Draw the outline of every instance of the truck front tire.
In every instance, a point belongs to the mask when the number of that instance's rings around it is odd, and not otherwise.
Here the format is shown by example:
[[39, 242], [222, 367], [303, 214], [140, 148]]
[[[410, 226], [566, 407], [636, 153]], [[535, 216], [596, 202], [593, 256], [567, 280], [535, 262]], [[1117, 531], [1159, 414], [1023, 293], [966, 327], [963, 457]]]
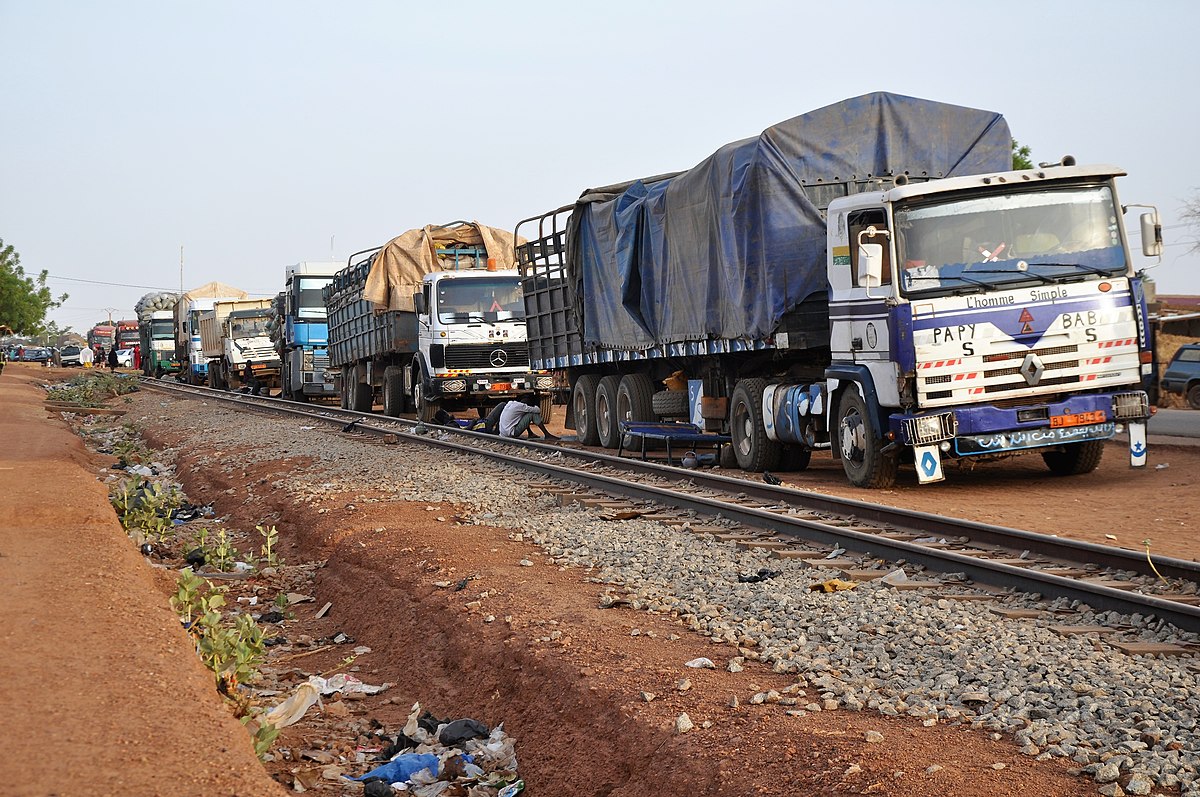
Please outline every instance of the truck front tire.
[[1096, 440], [1064, 445], [1061, 450], [1043, 452], [1042, 457], [1048, 468], [1053, 474], [1063, 476], [1084, 474], [1094, 471], [1100, 463], [1104, 449], [1104, 441]]
[[767, 384], [765, 379], [757, 378], [740, 380], [735, 387], [730, 403], [730, 431], [732, 439], [732, 447], [740, 469], [751, 472], [763, 472], [779, 466], [783, 446], [767, 437], [762, 410], [763, 393]]
[[405, 397], [403, 381], [403, 369], [398, 366], [387, 366], [384, 371], [383, 398], [383, 410], [385, 415], [392, 417], [397, 417], [405, 411]]
[[419, 420], [427, 423], [432, 421], [438, 410], [438, 403], [429, 399], [427, 395], [424, 376], [422, 371], [419, 369], [414, 372], [412, 393], [415, 412]]
[[874, 433], [867, 405], [857, 387], [849, 387], [842, 394], [839, 403], [837, 435], [843, 467], [849, 481], [856, 486], [866, 488], [885, 488], [894, 485], [898, 466], [897, 451], [883, 452], [884, 443]]

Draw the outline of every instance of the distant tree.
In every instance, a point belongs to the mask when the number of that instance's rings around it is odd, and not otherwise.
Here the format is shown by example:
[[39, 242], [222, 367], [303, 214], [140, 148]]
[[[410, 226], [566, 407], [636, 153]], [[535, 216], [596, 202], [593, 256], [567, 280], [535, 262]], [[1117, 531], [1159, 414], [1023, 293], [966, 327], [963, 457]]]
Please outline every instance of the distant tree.
[[1031, 147], [1027, 145], [1021, 145], [1014, 137], [1012, 140], [1012, 169], [1017, 170], [1030, 169], [1034, 168], [1034, 164], [1031, 158]]
[[19, 255], [11, 244], [7, 245], [0, 238], [0, 323], [9, 327], [18, 335], [40, 335], [45, 333], [47, 311], [60, 306], [68, 298], [66, 293], [55, 299], [46, 283], [48, 271], [44, 270], [39, 273], [36, 279], [27, 275], [20, 263]]
[[1184, 223], [1193, 229], [1197, 235], [1197, 239], [1188, 250], [1189, 254], [1195, 252], [1200, 252], [1200, 190], [1189, 199], [1184, 202], [1183, 209], [1181, 215]]

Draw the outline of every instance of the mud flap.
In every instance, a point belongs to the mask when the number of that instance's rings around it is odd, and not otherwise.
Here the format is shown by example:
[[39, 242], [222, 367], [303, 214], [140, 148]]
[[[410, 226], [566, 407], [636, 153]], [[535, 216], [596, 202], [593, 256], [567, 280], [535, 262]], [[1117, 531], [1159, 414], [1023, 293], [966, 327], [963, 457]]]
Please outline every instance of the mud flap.
[[919, 483], [924, 484], [945, 480], [940, 459], [940, 453], [938, 445], [930, 445], [914, 447], [915, 462]]
[[1130, 451], [1130, 467], [1145, 467], [1147, 463], [1146, 422], [1128, 422], [1128, 428]]

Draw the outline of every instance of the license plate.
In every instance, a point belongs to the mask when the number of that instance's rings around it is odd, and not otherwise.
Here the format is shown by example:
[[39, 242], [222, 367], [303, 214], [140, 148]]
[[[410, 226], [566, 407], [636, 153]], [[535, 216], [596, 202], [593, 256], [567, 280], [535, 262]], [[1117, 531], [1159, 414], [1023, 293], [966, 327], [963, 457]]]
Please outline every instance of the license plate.
[[1106, 413], [1102, 410], [1074, 414], [1065, 414], [1050, 417], [1050, 424], [1051, 428], [1058, 428], [1103, 423], [1106, 419]]
[[492, 383], [489, 390], [496, 391], [504, 391], [511, 390], [512, 386], [511, 383]]

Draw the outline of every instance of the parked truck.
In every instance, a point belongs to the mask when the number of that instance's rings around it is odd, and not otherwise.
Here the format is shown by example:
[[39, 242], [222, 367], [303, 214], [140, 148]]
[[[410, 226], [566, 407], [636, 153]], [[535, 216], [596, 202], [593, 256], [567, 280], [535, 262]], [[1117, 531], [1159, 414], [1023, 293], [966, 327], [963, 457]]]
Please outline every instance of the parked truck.
[[243, 299], [231, 301], [217, 301], [211, 310], [200, 313], [199, 322], [202, 350], [208, 361], [207, 373], [209, 386], [226, 390], [239, 388], [247, 384], [244, 371], [248, 365], [253, 375], [253, 380], [259, 388], [279, 387], [280, 359], [271, 341], [267, 327], [271, 312], [271, 299]]
[[174, 309], [179, 299], [177, 294], [166, 292], [154, 292], [144, 295], [133, 308], [138, 317], [142, 372], [146, 375], [158, 378], [179, 373], [183, 366], [176, 353], [174, 326]]
[[336, 262], [304, 262], [287, 266], [285, 272], [285, 290], [276, 297], [271, 332], [272, 339], [282, 363], [281, 380], [281, 396], [301, 402], [316, 398], [333, 398], [339, 395], [329, 366], [327, 313], [321, 291], [346, 264]]
[[541, 406], [544, 421], [550, 419], [552, 375], [529, 370], [524, 310], [517, 272], [511, 268], [513, 240], [508, 232], [462, 221], [410, 231], [383, 245], [354, 254], [323, 290], [329, 321], [329, 353], [343, 407], [369, 412], [379, 394], [386, 415], [395, 416], [411, 409], [428, 422], [441, 409], [451, 412], [475, 409], [481, 416], [502, 400], [517, 399]]
[[116, 329], [114, 325], [102, 322], [95, 325], [88, 332], [86, 337], [89, 348], [95, 350], [98, 346], [103, 348], [106, 354], [113, 347], [115, 340]]
[[[813, 451], [830, 448], [855, 486], [891, 486], [901, 463], [914, 463], [920, 483], [943, 479], [943, 459], [969, 462], [1026, 452], [1039, 452], [1054, 474], [1088, 473], [1099, 464], [1104, 442], [1126, 426], [1132, 466], [1146, 464], [1147, 385], [1153, 378], [1142, 283], [1132, 264], [1115, 183], [1124, 172], [1113, 166], [1078, 166], [1068, 157], [1056, 166], [1012, 171], [1010, 129], [999, 114], [878, 92], [852, 99], [776, 124], [757, 137], [727, 145], [688, 171], [586, 191], [572, 204], [518, 223], [517, 233], [533, 231], [518, 253], [534, 368], [563, 372], [572, 388], [567, 421], [584, 443], [618, 447], [621, 422], [683, 417], [731, 436], [736, 465], [749, 471], [806, 467]], [[1153, 212], [1140, 217], [1145, 255], [1161, 255], [1161, 229]], [[669, 374], [686, 381], [687, 390], [654, 390]]]
[[194, 385], [208, 384], [208, 358], [204, 355], [200, 333], [199, 318], [201, 313], [212, 310], [216, 302], [243, 299], [249, 297], [245, 291], [214, 281], [183, 293], [174, 310], [176, 345], [176, 354], [184, 368], [176, 378]]

